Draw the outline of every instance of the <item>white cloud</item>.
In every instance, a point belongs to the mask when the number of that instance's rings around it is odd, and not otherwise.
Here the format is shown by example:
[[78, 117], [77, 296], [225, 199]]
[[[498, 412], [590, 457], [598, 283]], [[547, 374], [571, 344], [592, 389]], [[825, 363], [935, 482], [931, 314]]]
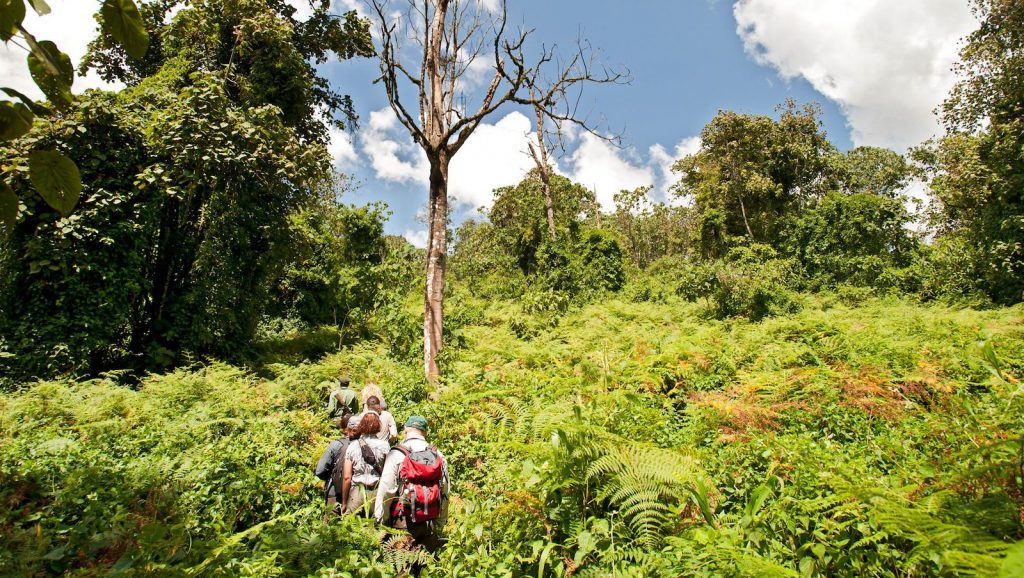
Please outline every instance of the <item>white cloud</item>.
[[358, 163], [358, 156], [353, 143], [351, 134], [336, 127], [331, 127], [329, 136], [328, 151], [334, 161], [334, 165], [338, 170], [343, 171], [351, 170]]
[[[23, 26], [39, 40], [53, 40], [59, 49], [67, 54], [76, 68], [84, 55], [88, 44], [97, 34], [97, 25], [93, 17], [101, 4], [96, 0], [50, 0], [51, 14], [39, 17], [29, 6]], [[42, 99], [43, 95], [30, 77], [26, 62], [27, 52], [13, 42], [0, 45], [0, 75], [3, 79], [3, 85], [19, 90], [31, 98]], [[94, 71], [90, 71], [86, 76], [75, 75], [72, 91], [78, 94], [89, 88], [117, 89], [124, 86], [118, 83], [105, 83]], [[19, 38], [18, 42], [24, 46], [23, 41]]]
[[775, 67], [784, 78], [803, 77], [824, 95], [839, 104], [845, 112], [855, 145], [884, 146], [902, 150], [939, 132], [939, 124], [931, 112], [947, 94], [954, 81], [950, 68], [957, 58], [958, 40], [978, 26], [964, 0], [858, 0], [739, 0], [733, 5], [739, 33], [746, 49], [758, 62]]
[[571, 168], [567, 174], [570, 179], [594, 191], [603, 210], [614, 210], [614, 195], [622, 190], [630, 190], [643, 186], [655, 184], [655, 171], [649, 164], [638, 158], [633, 151], [617, 148], [611, 144], [589, 133], [583, 133], [578, 147], [570, 156], [569, 161]]
[[478, 0], [480, 6], [486, 11], [492, 13], [496, 13], [499, 9], [501, 4], [499, 0]]
[[385, 108], [371, 112], [367, 128], [360, 132], [360, 140], [363, 150], [368, 157], [377, 177], [383, 180], [398, 183], [425, 183], [429, 175], [429, 165], [425, 154], [420, 147], [413, 143], [403, 127], [399, 125], [398, 120], [390, 108]]
[[493, 200], [493, 190], [498, 187], [517, 184], [534, 165], [527, 152], [532, 129], [530, 120], [520, 112], [511, 112], [494, 124], [481, 123], [453, 159], [450, 166], [449, 181], [449, 193], [454, 201], [475, 207], [489, 207]]
[[[452, 160], [449, 173], [449, 194], [452, 206], [491, 207], [495, 188], [517, 184], [535, 165], [527, 150], [535, 130], [528, 117], [514, 110], [493, 124], [481, 123]], [[669, 171], [673, 162], [699, 149], [700, 137], [686, 138], [677, 143], [671, 153], [662, 145], [651, 146], [645, 158], [633, 149], [622, 149], [584, 131], [573, 141], [576, 145], [556, 172], [594, 191], [603, 209], [614, 210], [614, 195], [624, 189], [629, 190], [648, 185], [657, 186], [651, 200], [665, 200], [666, 190], [676, 178]], [[425, 154], [412, 141], [389, 107], [371, 113], [369, 120], [357, 140], [361, 153], [365, 154], [378, 179], [408, 185], [426, 186], [430, 169]], [[345, 162], [358, 162], [357, 151], [346, 148], [343, 139], [331, 144], [332, 156]]]
[[287, 0], [287, 3], [296, 9], [294, 16], [295, 19], [301, 22], [307, 21], [313, 12], [313, 8], [309, 0]]
[[418, 248], [424, 248], [427, 246], [428, 236], [428, 232], [425, 230], [414, 230], [408, 229], [403, 233], [403, 237], [411, 244]]
[[[449, 171], [449, 193], [451, 201], [475, 207], [489, 207], [493, 199], [493, 189], [518, 183], [533, 165], [526, 151], [532, 128], [529, 119], [519, 112], [511, 112], [493, 124], [481, 123], [453, 159]], [[359, 139], [362, 150], [368, 158], [377, 178], [396, 183], [426, 185], [429, 175], [429, 166], [425, 153], [411, 139], [389, 107], [371, 112], [369, 120]]]
[[679, 159], [697, 153], [701, 146], [701, 139], [698, 135], [682, 139], [676, 146], [671, 155], [661, 144], [652, 145], [649, 149], [650, 162], [658, 170], [658, 180], [655, 191], [660, 198], [670, 205], [676, 205], [680, 202], [677, 197], [670, 196], [668, 189], [678, 180], [678, 176], [671, 169], [673, 164]]
[[358, 0], [334, 0], [331, 7], [332, 9], [332, 13], [342, 13], [355, 10], [360, 16], [366, 16], [366, 12], [363, 3]]

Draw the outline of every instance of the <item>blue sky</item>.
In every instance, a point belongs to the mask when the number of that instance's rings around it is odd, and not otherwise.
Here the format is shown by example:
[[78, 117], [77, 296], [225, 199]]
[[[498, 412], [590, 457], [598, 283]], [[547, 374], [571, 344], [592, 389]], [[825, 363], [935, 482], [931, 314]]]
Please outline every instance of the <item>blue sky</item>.
[[[821, 105], [823, 125], [833, 143], [843, 150], [862, 143], [902, 150], [939, 131], [930, 111], [942, 100], [953, 78], [947, 71], [955, 56], [957, 39], [970, 30], [973, 23], [962, 0], [907, 0], [904, 9], [884, 1], [790, 0], [646, 0], [638, 3], [615, 0], [520, 0], [509, 4], [509, 23], [534, 28], [533, 39], [571, 50], [578, 35], [590, 41], [604, 63], [628, 67], [632, 80], [628, 86], [589, 86], [584, 94], [585, 107], [606, 129], [622, 133], [622, 148], [614, 149], [578, 138], [559, 161], [559, 171], [596, 190], [606, 208], [616, 190], [651, 184], [653, 200], [662, 200], [674, 177], [666, 169], [672, 160], [696, 149], [701, 128], [721, 109], [768, 115], [787, 98]], [[424, 225], [416, 219], [426, 203], [426, 187], [422, 159], [388, 112], [382, 86], [369, 83], [379, 73], [374, 60], [327, 64], [325, 74], [353, 96], [361, 121], [359, 130], [343, 138], [338, 168], [353, 175], [359, 186], [342, 197], [349, 203], [386, 201], [393, 213], [386, 230], [421, 242]], [[530, 165], [520, 133], [530, 128], [531, 115], [508, 108], [488, 118], [492, 130], [470, 142], [459, 154], [471, 158], [472, 167], [452, 168], [454, 221], [475, 215], [477, 206], [489, 204], [492, 186], [515, 184]], [[903, 23], [902, 31], [889, 26], [894, 18]]]
[[[509, 24], [534, 28], [533, 40], [571, 50], [578, 35], [590, 41], [604, 63], [628, 67], [633, 81], [627, 86], [591, 86], [584, 94], [583, 106], [600, 127], [623, 134], [621, 149], [581, 134], [569, 140], [566, 154], [557, 159], [557, 171], [593, 189], [606, 209], [617, 190], [651, 184], [653, 201], [661, 201], [675, 178], [668, 169], [674, 160], [699, 148], [699, 130], [721, 109], [757, 114], [774, 114], [774, 107], [788, 98], [821, 105], [824, 128], [840, 150], [859, 145], [883, 146], [902, 151], [941, 131], [932, 111], [942, 101], [955, 79], [949, 69], [957, 58], [958, 40], [977, 26], [965, 0], [590, 0], [509, 0]], [[338, 170], [353, 176], [357, 186], [342, 197], [349, 203], [386, 202], [393, 213], [386, 230], [422, 245], [426, 227], [416, 219], [427, 201], [425, 161], [387, 107], [382, 86], [370, 83], [379, 73], [374, 59], [325, 64], [321, 70], [342, 91], [351, 94], [361, 121], [357, 130], [334, 134], [331, 146]], [[493, 187], [515, 184], [532, 165], [525, 153], [532, 116], [508, 107], [487, 118], [453, 161], [449, 191], [456, 222], [476, 214], [476, 208], [491, 203]], [[98, 9], [99, 0], [49, 0], [54, 13], [41, 18], [30, 12], [26, 24], [41, 38], [56, 38], [74, 61], [79, 61], [93, 32], [80, 24]], [[0, 71], [7, 85], [33, 95], [40, 94], [27, 74], [22, 51], [0, 45]], [[75, 80], [75, 92], [94, 87], [115, 88], [91, 73]], [[367, 13], [363, 0], [333, 0], [336, 13], [355, 8]], [[465, 0], [494, 10], [500, 0]], [[290, 0], [303, 14], [305, 0]], [[391, 6], [401, 7], [407, 0], [391, 0]]]

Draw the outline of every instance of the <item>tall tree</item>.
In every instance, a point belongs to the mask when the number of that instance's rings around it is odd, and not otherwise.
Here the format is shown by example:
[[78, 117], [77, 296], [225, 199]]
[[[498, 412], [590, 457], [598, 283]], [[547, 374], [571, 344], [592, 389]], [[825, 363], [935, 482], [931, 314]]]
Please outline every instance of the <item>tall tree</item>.
[[[288, 216], [313, 201], [314, 193], [327, 185], [331, 159], [312, 126], [320, 123], [306, 55], [292, 46], [294, 25], [261, 0], [201, 0], [179, 12], [158, 38], [165, 60], [156, 73], [117, 94], [90, 93], [9, 147], [0, 145], [0, 164], [17, 168], [11, 187], [26, 200], [24, 143], [61, 150], [81, 167], [83, 194], [75, 215], [65, 219], [38, 202], [27, 202], [10, 233], [0, 239], [0, 252], [16, 258], [0, 260], [0, 333], [9, 336], [24, 372], [39, 376], [66, 371], [95, 371], [130, 363], [148, 367], [176, 362], [177, 351], [235, 357], [248, 346], [268, 301], [271, 284], [293, 248]], [[287, 92], [297, 95], [291, 113], [276, 104]], [[370, 46], [368, 22], [355, 31]], [[286, 89], [272, 71], [294, 77]], [[231, 46], [244, 55], [231, 60]], [[70, 314], [53, 315], [60, 308]]]
[[[371, 0], [378, 25], [380, 75], [391, 107], [416, 144], [422, 148], [429, 162], [428, 229], [424, 310], [424, 371], [431, 381], [439, 375], [437, 356], [443, 344], [443, 306], [447, 245], [449, 164], [482, 120], [504, 106], [516, 104], [530, 107], [554, 123], [586, 123], [576, 115], [575, 98], [562, 98], [571, 91], [575, 92], [588, 82], [613, 80], [622, 76], [606, 69], [594, 70], [591, 55], [581, 43], [573, 57], [565, 61], [558, 59], [553, 48], [542, 47], [532, 58], [526, 49], [530, 31], [510, 32], [507, 28], [507, 7], [504, 1], [493, 14], [479, 0], [408, 0], [404, 16], [395, 21], [388, 0]], [[490, 57], [491, 77], [475, 108], [467, 106], [466, 76], [472, 64], [486, 52]], [[417, 43], [416, 67], [409, 66], [400, 40], [411, 38]], [[410, 108], [402, 94], [407, 90], [413, 91], [416, 108]]]
[[676, 194], [693, 198], [702, 249], [707, 256], [721, 255], [734, 238], [745, 238], [750, 242], [778, 244], [786, 219], [811, 199], [818, 197], [833, 186], [829, 160], [834, 151], [818, 121], [819, 110], [811, 104], [799, 109], [792, 100], [782, 106], [779, 121], [766, 116], [745, 115], [729, 111], [720, 111], [701, 132], [702, 146], [697, 153], [677, 161], [672, 169], [683, 176], [675, 188]]
[[[519, 184], [496, 188], [493, 205], [488, 213], [488, 218], [494, 228], [493, 235], [497, 244], [505, 251], [514, 256], [523, 274], [530, 275], [536, 271], [538, 264], [538, 251], [545, 242], [551, 221], [560, 223], [561, 236], [568, 241], [574, 242], [578, 239], [584, 221], [595, 221], [600, 209], [594, 193], [583, 186], [559, 175], [549, 175], [545, 184], [540, 168], [536, 167], [529, 172]], [[550, 208], [546, 205], [549, 198], [552, 202]]]
[[941, 233], [961, 238], [974, 252], [974, 266], [983, 273], [989, 295], [998, 301], [1013, 302], [1024, 300], [1024, 146], [1024, 3], [1008, 0], [972, 0], [971, 5], [981, 27], [968, 36], [960, 54], [961, 60], [955, 69], [960, 78], [940, 110], [948, 135], [933, 146], [920, 149], [914, 154], [932, 174], [931, 189], [935, 200], [934, 217]]

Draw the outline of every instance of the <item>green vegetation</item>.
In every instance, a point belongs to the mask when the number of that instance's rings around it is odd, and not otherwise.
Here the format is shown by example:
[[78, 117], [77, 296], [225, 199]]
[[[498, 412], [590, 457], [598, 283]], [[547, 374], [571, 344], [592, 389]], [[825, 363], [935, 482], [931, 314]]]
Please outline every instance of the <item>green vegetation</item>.
[[85, 382], [39, 382], [2, 397], [0, 474], [5, 548], [0, 574], [100, 575], [112, 568], [129, 575], [389, 576], [400, 559], [378, 549], [377, 529], [353, 520], [323, 524], [321, 497], [310, 468], [332, 434], [322, 419], [324, 393], [315, 385], [344, 366], [360, 384], [371, 378], [385, 384], [396, 416], [423, 413], [433, 422], [432, 437], [450, 459], [457, 488], [449, 545], [429, 570], [432, 576], [605, 576], [700, 575], [1012, 575], [1013, 541], [1024, 538], [1021, 460], [1024, 402], [1018, 377], [1024, 369], [1024, 309], [980, 311], [889, 299], [854, 299], [844, 294], [823, 294], [807, 299], [801, 312], [760, 322], [709, 320], [703, 306], [673, 297], [659, 304], [610, 300], [581, 308], [528, 339], [516, 337], [517, 304], [466, 302], [477, 318], [459, 329], [466, 345], [448, 359], [447, 379], [429, 402], [416, 361], [393, 361], [381, 346], [355, 346], [311, 364], [268, 365], [258, 374], [217, 363], [146, 378], [134, 390], [118, 384], [116, 374]]
[[[489, 212], [447, 231], [447, 165], [464, 140], [432, 145], [431, 234], [442, 240], [429, 254], [385, 233], [387, 206], [344, 204], [351, 181], [330, 167], [329, 130], [354, 124], [352, 103], [319, 76], [315, 63], [377, 55], [393, 89], [396, 53], [373, 48], [368, 22], [353, 12], [332, 17], [329, 2], [315, 2], [304, 22], [281, 0], [106, 1], [100, 14], [106, 32], [91, 45], [85, 64], [126, 89], [71, 96], [70, 60], [51, 45], [33, 47], [28, 66], [49, 100], [2, 103], [0, 115], [0, 575], [398, 577], [427, 554], [401, 548], [393, 532], [355, 518], [327, 519], [313, 465], [336, 431], [324, 420], [325, 380], [346, 371], [358, 385], [379, 382], [397, 419], [423, 414], [455, 480], [447, 547], [429, 561], [427, 575], [459, 577], [1024, 576], [1024, 324], [1020, 68], [1024, 9], [1014, 2], [972, 0], [982, 25], [963, 45], [960, 83], [942, 109], [948, 135], [904, 155], [867, 146], [840, 153], [824, 133], [814, 104], [783, 103], [775, 117], [720, 111], [703, 130], [700, 150], [676, 162], [678, 203], [652, 203], [647, 186], [617, 194], [611, 211], [585, 186], [540, 168], [497, 190]], [[0, 39], [33, 37], [21, 27], [25, 2], [0, 2]], [[925, 177], [932, 196], [925, 223], [908, 209], [907, 184]], [[494, 103], [536, 104], [539, 76], [498, 77], [531, 96]], [[462, 55], [440, 54], [452, 69], [424, 71], [456, 82]], [[547, 105], [567, 96], [571, 75], [547, 89]], [[445, 104], [421, 91], [421, 111]]]

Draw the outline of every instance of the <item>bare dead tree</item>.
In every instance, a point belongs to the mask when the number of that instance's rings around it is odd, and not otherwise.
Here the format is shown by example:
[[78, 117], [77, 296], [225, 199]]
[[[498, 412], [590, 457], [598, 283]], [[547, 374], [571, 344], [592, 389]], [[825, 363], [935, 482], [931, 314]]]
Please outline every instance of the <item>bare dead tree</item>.
[[[443, 343], [443, 303], [446, 265], [449, 163], [484, 118], [506, 105], [528, 106], [545, 118], [559, 124], [574, 123], [593, 133], [579, 113], [579, 92], [584, 84], [595, 82], [619, 82], [625, 74], [606, 68], [594, 71], [587, 47], [581, 44], [573, 57], [564, 63], [557, 58], [554, 47], [544, 47], [528, 62], [526, 43], [533, 30], [520, 30], [511, 34], [507, 29], [507, 6], [504, 0], [496, 13], [489, 13], [478, 0], [404, 0], [404, 9], [395, 16], [388, 0], [370, 0], [376, 21], [380, 78], [392, 109], [415, 143], [422, 148], [429, 162], [428, 228], [424, 314], [424, 368], [428, 379], [435, 380], [439, 373], [436, 359]], [[478, 106], [472, 112], [466, 105], [466, 77], [473, 63], [487, 53], [492, 74], [488, 85], [480, 93]], [[419, 51], [415, 68], [406, 65], [403, 41], [412, 39]], [[409, 107], [403, 97], [413, 92], [417, 109]]]

